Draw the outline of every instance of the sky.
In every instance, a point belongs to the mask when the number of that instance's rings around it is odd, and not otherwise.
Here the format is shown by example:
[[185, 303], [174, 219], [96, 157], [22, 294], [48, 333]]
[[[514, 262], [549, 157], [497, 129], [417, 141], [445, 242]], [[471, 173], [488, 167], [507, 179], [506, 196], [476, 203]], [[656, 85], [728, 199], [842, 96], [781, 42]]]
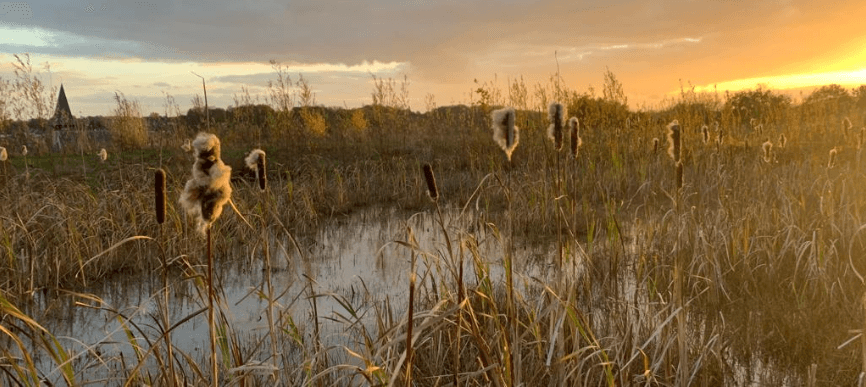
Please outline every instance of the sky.
[[116, 91], [140, 103], [142, 114], [165, 113], [166, 95], [171, 95], [184, 113], [191, 105], [192, 96], [202, 93], [202, 77], [206, 80], [209, 105], [226, 108], [245, 92], [265, 103], [268, 81], [277, 80], [272, 61], [276, 61], [295, 82], [301, 74], [314, 90], [317, 105], [355, 107], [372, 103], [373, 77], [407, 82], [412, 110], [425, 111], [431, 100], [438, 106], [469, 102], [478, 83], [490, 82], [505, 90], [508, 81], [522, 78], [529, 86], [546, 82], [558, 71], [569, 88], [582, 92], [592, 89], [599, 95], [607, 68], [621, 81], [632, 108], [652, 108], [679, 92], [680, 88], [693, 86], [698, 90], [734, 91], [764, 85], [774, 89], [801, 89], [832, 83], [851, 87], [866, 83], [866, 33], [862, 28], [866, 2], [774, 0], [735, 1], [651, 0], [408, 0], [371, 0], [207, 1], [71, 1], [0, 2], [0, 78], [14, 80], [13, 55], [27, 53], [47, 84], [57, 87], [62, 82], [74, 115], [107, 115], [113, 110]]

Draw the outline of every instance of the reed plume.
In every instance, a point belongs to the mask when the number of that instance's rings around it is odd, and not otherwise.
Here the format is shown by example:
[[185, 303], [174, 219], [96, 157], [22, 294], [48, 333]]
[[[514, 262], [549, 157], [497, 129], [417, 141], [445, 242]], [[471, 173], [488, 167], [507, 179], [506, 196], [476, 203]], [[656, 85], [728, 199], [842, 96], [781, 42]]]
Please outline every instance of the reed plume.
[[492, 111], [492, 117], [494, 133], [493, 137], [495, 141], [505, 153], [508, 160], [510, 163], [512, 154], [519, 142], [519, 129], [515, 124], [515, 112], [513, 108], [505, 108]]
[[165, 206], [166, 190], [166, 176], [165, 172], [161, 167], [155, 171], [155, 205], [156, 219], [158, 224], [163, 224], [165, 220], [165, 212], [166, 204]]
[[762, 158], [764, 162], [768, 163], [772, 162], [772, 151], [773, 145], [768, 138], [762, 145], [762, 152], [763, 154]]
[[829, 157], [828, 166], [826, 166], [830, 169], [834, 168], [836, 166], [836, 162], [837, 150], [835, 147], [829, 151]]
[[103, 148], [101, 148], [97, 155], [102, 163], [106, 161], [108, 156], [107, 151]]
[[189, 215], [196, 219], [199, 231], [204, 235], [209, 226], [221, 215], [223, 206], [229, 201], [232, 190], [230, 184], [231, 168], [223, 163], [220, 157], [220, 141], [215, 135], [207, 133], [199, 133], [192, 144], [194, 148], [195, 160], [192, 170], [192, 178], [188, 180], [182, 193], [179, 202]]
[[563, 137], [564, 118], [566, 114], [563, 105], [557, 102], [554, 102], [549, 105], [548, 116], [549, 121], [551, 122], [548, 128], [548, 136], [554, 143], [554, 150], [559, 151], [562, 149]]
[[246, 165], [256, 173], [256, 177], [261, 191], [265, 191], [267, 182], [266, 165], [266, 155], [264, 151], [260, 149], [254, 149], [245, 159]]
[[437, 201], [439, 196], [436, 183], [434, 174], [431, 165], [425, 163], [422, 168], [428, 189], [428, 194], [433, 201]]
[[579, 134], [579, 122], [576, 117], [572, 117], [568, 120], [568, 124], [570, 129], [570, 139], [571, 151], [572, 157], [576, 159], [579, 153], [579, 149], [582, 145], [582, 140]]
[[674, 162], [680, 161], [681, 157], [681, 137], [680, 126], [678, 120], [674, 119], [667, 127], [668, 131], [667, 136], [669, 144], [668, 150], [668, 154]]

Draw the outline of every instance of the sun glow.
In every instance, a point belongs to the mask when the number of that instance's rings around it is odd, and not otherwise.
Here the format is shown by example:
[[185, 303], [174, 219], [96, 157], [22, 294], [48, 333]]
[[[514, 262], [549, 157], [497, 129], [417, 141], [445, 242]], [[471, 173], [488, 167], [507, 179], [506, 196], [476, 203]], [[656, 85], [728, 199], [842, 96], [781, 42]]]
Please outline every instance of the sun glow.
[[806, 88], [833, 84], [837, 84], [845, 86], [853, 86], [866, 84], [866, 67], [856, 70], [825, 72], [817, 73], [774, 76], [752, 78], [721, 82], [714, 84], [699, 86], [694, 89], [700, 92], [709, 92], [714, 90], [725, 91], [736, 91], [754, 88], [760, 85], [764, 85], [772, 89], [793, 89]]

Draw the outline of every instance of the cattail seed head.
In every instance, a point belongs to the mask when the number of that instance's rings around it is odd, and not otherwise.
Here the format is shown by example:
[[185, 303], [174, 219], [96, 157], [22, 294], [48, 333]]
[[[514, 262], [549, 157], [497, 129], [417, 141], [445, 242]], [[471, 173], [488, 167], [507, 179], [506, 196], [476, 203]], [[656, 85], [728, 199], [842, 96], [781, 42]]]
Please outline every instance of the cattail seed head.
[[678, 191], [682, 189], [683, 185], [683, 165], [682, 161], [678, 161], [675, 167], [675, 171], [676, 187]]
[[708, 144], [709, 142], [710, 135], [709, 134], [709, 129], [707, 125], [703, 125], [701, 131], [702, 129], [703, 140], [702, 140], [704, 145]]
[[492, 111], [492, 117], [494, 133], [494, 140], [502, 149], [505, 153], [508, 161], [511, 161], [512, 154], [519, 142], [519, 128], [515, 126], [515, 112], [513, 108], [505, 108]]
[[200, 133], [192, 143], [195, 156], [195, 160], [192, 171], [192, 178], [188, 180], [180, 197], [179, 202], [189, 215], [196, 219], [199, 231], [204, 235], [210, 225], [221, 215], [223, 206], [229, 202], [232, 190], [230, 184], [231, 168], [223, 163], [220, 157], [220, 145], [219, 140], [214, 134]]
[[652, 142], [653, 146], [653, 154], [657, 154], [659, 148], [659, 144], [660, 142], [658, 138], [653, 138]]
[[5, 147], [0, 147], [0, 161], [5, 161], [8, 159], [8, 155], [7, 151]]
[[668, 153], [672, 160], [676, 162], [681, 160], [681, 139], [680, 126], [677, 119], [675, 119], [667, 126], [668, 130], [668, 140], [669, 144]]
[[101, 148], [97, 155], [99, 158], [101, 162], [105, 162], [107, 160], [108, 156], [107, 151], [103, 148]]
[[425, 163], [422, 168], [428, 189], [428, 193], [430, 197], [434, 202], [437, 201], [439, 196], [437, 188], [434, 174], [431, 165]]
[[261, 191], [265, 191], [267, 182], [266, 169], [266, 155], [264, 151], [260, 149], [255, 149], [245, 158], [245, 162], [248, 168], [252, 169], [256, 174], [257, 180]]
[[764, 162], [769, 163], [772, 161], [772, 151], [773, 145], [768, 138], [762, 145], [763, 159]]
[[860, 149], [863, 145], [863, 141], [866, 141], [866, 128], [860, 128], [860, 132], [857, 136], [857, 149]]
[[549, 121], [551, 122], [548, 128], [548, 136], [554, 143], [554, 148], [557, 152], [561, 150], [563, 141], [563, 129], [565, 121], [565, 110], [561, 103], [554, 102], [549, 105], [548, 116]]
[[829, 151], [829, 155], [828, 168], [832, 169], [833, 168], [835, 167], [836, 163], [837, 150], [835, 147]]
[[22, 149], [22, 153], [21, 151], [22, 156], [26, 156], [28, 154], [28, 150], [25, 144], [24, 146], [23, 144]]
[[576, 159], [579, 153], [579, 149], [582, 145], [582, 140], [579, 134], [579, 120], [575, 117], [571, 117], [568, 122], [570, 130], [570, 143], [571, 153], [572, 157]]
[[165, 172], [161, 167], [155, 171], [155, 207], [156, 219], [158, 224], [163, 224], [165, 220], [166, 196], [166, 176]]

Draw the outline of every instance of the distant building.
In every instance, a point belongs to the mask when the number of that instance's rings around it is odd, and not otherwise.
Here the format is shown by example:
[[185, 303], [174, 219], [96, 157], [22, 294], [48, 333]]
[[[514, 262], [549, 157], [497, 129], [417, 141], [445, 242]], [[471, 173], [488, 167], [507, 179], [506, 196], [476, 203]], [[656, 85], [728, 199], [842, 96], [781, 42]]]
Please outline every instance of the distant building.
[[63, 85], [61, 84], [55, 111], [50, 123], [54, 128], [58, 130], [66, 128], [72, 128], [74, 123], [74, 119], [67, 99]]

